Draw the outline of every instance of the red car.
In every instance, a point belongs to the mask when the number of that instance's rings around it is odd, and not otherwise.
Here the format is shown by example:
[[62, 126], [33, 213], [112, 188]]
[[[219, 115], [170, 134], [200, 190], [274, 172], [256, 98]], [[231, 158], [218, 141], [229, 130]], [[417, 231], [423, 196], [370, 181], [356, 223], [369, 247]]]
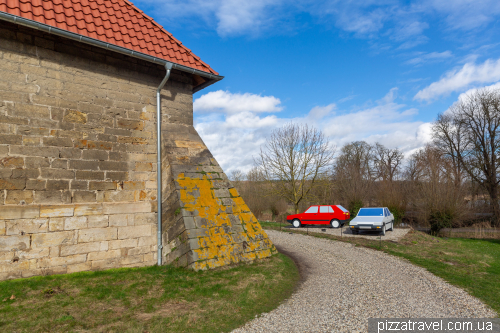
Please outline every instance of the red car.
[[298, 228], [305, 224], [330, 224], [332, 228], [338, 228], [344, 225], [346, 220], [350, 219], [350, 212], [343, 207], [339, 205], [317, 205], [315, 206], [310, 206], [304, 213], [292, 215], [287, 216], [287, 222], [291, 223], [293, 227]]

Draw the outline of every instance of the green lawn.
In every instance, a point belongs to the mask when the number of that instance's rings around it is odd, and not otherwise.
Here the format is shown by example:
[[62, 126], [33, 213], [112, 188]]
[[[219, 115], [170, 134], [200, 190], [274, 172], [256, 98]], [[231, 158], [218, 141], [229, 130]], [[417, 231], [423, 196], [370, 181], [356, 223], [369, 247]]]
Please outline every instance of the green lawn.
[[[341, 237], [324, 234], [308, 233], [312, 236], [347, 242], [383, 251], [390, 254], [408, 259], [411, 262], [424, 268], [454, 285], [465, 289], [472, 295], [480, 299], [500, 314], [500, 240], [488, 239], [446, 238], [434, 237], [424, 233], [411, 230], [400, 242], [381, 241], [382, 247], [378, 240], [370, 240], [362, 238]], [[280, 230], [279, 224], [272, 222], [260, 222], [264, 229]], [[288, 224], [282, 224], [282, 231], [305, 233], [305, 230], [289, 229], [284, 229]]]
[[56, 332], [79, 331], [122, 332], [228, 332], [253, 318], [258, 314], [272, 310], [292, 293], [299, 279], [298, 271], [292, 260], [281, 254], [249, 264], [198, 272], [169, 266], [137, 268], [130, 268], [13, 280], [0, 282], [0, 332]]

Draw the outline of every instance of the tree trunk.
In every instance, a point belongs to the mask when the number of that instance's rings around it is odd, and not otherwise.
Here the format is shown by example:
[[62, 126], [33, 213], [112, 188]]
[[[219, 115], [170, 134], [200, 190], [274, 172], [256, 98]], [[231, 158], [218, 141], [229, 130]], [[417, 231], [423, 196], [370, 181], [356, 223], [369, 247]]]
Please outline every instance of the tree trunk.
[[499, 224], [500, 218], [500, 209], [499, 205], [498, 200], [497, 186], [491, 186], [487, 188], [490, 196], [490, 205], [492, 209], [494, 218], [493, 224], [496, 226], [500, 225]]

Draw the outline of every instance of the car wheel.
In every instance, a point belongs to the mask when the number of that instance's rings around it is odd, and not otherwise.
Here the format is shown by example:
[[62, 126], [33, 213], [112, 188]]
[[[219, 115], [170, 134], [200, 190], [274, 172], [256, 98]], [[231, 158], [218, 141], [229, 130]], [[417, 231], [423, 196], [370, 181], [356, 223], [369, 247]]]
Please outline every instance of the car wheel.
[[391, 223], [391, 227], [390, 231], [394, 231], [394, 219]]
[[352, 234], [357, 235], [359, 234], [359, 231], [355, 229], [351, 229], [352, 233]]
[[299, 228], [301, 227], [301, 223], [300, 220], [296, 219], [295, 218], [292, 222], [293, 227], [295, 228]]
[[333, 219], [330, 223], [331, 227], [334, 228], [338, 228], [340, 227], [340, 223], [337, 219]]
[[381, 232], [381, 235], [385, 236], [386, 234], [386, 226], [384, 225]]

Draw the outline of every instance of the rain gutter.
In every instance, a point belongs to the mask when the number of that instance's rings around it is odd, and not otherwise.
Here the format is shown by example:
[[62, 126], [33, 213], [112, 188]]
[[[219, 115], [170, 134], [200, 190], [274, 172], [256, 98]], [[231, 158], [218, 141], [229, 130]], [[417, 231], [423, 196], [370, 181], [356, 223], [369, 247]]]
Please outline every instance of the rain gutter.
[[14, 23], [59, 36], [98, 47], [147, 61], [153, 63], [162, 65], [171, 64], [173, 69], [179, 70], [183, 72], [194, 74], [209, 80], [204, 83], [193, 88], [193, 93], [195, 93], [214, 83], [223, 79], [224, 77], [182, 65], [170, 62], [166, 60], [148, 55], [144, 53], [135, 51], [119, 46], [102, 41], [48, 25], [0, 11], [0, 19]]

